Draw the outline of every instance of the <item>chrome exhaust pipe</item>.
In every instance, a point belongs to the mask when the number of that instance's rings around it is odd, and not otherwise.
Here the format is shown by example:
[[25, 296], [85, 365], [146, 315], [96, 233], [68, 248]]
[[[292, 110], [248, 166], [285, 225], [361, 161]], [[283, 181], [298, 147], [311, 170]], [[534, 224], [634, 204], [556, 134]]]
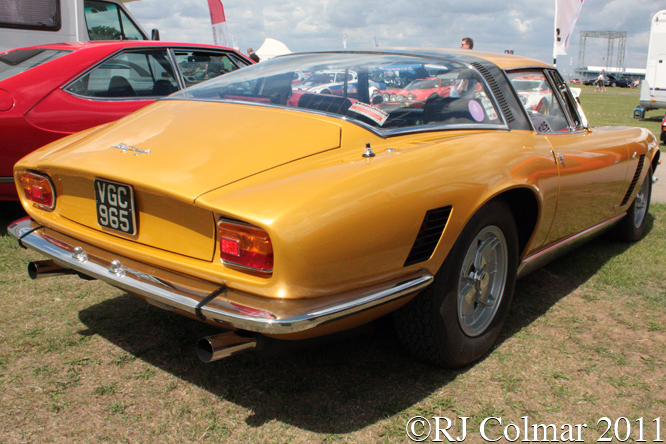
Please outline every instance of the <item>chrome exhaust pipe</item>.
[[77, 274], [79, 273], [74, 270], [60, 266], [52, 260], [44, 260], [40, 261], [30, 262], [28, 265], [28, 274], [32, 280], [57, 276]]
[[257, 341], [256, 337], [243, 337], [232, 331], [212, 336], [202, 338], [198, 342], [196, 347], [198, 356], [204, 363], [208, 363], [234, 355], [249, 351], [257, 346]]

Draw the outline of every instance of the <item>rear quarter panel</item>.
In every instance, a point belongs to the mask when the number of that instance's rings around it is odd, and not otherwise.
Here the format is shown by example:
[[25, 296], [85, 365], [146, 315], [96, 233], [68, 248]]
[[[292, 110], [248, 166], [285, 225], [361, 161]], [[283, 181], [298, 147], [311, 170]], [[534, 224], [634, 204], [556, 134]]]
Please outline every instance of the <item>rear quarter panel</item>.
[[[544, 138], [537, 144], [532, 133], [515, 131], [471, 132], [451, 132], [399, 137], [386, 140], [370, 137], [366, 131], [354, 126], [343, 129], [343, 147], [356, 146], [357, 150], [343, 150], [335, 157], [320, 155], [279, 168], [225, 187], [198, 198], [196, 203], [226, 217], [234, 217], [257, 225], [269, 231], [275, 252], [275, 264], [270, 291], [288, 298], [316, 297], [361, 287], [423, 269], [436, 273], [468, 220], [483, 204], [505, 190], [518, 187], [529, 188], [543, 209], [538, 231], [548, 230], [554, 210], [557, 190], [557, 170]], [[428, 261], [407, 267], [404, 264], [427, 211], [449, 205], [454, 208], [435, 253]], [[371, 143], [376, 156], [368, 160], [362, 157], [366, 141]], [[546, 176], [538, 172], [550, 166]]]
[[131, 100], [97, 100], [87, 99], [73, 95], [61, 89], [57, 88], [36, 105], [30, 112], [26, 114], [26, 119], [33, 125], [46, 131], [59, 132], [69, 134], [117, 120], [141, 108], [154, 102], [154, 99]]

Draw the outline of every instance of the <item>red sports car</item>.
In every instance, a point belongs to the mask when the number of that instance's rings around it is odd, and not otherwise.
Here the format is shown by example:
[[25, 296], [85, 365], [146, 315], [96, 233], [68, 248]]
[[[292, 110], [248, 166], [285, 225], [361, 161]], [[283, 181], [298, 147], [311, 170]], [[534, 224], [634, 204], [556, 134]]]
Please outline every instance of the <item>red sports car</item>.
[[454, 82], [450, 79], [444, 79], [436, 77], [417, 79], [406, 86], [402, 89], [390, 91], [377, 91], [382, 94], [384, 103], [409, 102], [425, 102], [432, 94], [436, 94], [441, 97], [448, 97], [450, 93], [450, 89]]
[[12, 50], [0, 54], [0, 200], [16, 200], [17, 196], [13, 178], [13, 164], [26, 154], [52, 141], [79, 131], [116, 120], [173, 92], [253, 63], [234, 49], [209, 45], [152, 41], [125, 41], [52, 44]]

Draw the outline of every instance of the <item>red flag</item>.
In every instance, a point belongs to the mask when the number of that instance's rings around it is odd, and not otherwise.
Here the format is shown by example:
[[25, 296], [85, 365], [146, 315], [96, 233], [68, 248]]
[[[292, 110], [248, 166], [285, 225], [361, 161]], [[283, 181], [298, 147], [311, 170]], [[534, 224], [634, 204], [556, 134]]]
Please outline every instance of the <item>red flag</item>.
[[214, 43], [215, 45], [226, 46], [230, 46], [225, 16], [223, 6], [220, 0], [208, 0], [209, 11], [210, 13], [213, 33]]

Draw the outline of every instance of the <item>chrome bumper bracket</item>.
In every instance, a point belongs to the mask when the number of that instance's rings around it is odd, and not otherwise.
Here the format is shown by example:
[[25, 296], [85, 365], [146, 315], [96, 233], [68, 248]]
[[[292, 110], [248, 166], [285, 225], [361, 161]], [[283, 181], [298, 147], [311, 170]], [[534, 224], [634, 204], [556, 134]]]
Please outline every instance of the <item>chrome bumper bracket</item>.
[[201, 309], [207, 304], [213, 300], [217, 297], [226, 292], [226, 287], [227, 286], [223, 285], [216, 290], [212, 292], [198, 303], [195, 308], [195, 315], [201, 320], [205, 322], [206, 318], [203, 314]]

